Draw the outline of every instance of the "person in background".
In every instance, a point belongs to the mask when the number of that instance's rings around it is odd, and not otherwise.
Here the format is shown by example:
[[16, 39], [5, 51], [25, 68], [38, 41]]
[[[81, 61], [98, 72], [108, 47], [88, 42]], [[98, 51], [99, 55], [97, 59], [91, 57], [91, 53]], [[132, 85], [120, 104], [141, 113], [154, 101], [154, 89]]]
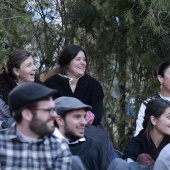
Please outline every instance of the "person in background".
[[54, 99], [55, 99], [62, 96], [66, 96], [75, 97], [77, 98], [84, 103], [89, 105], [93, 107], [92, 112], [95, 115], [94, 120], [92, 124], [95, 125], [99, 125], [101, 122], [104, 110], [103, 107], [103, 101], [104, 95], [102, 87], [100, 83], [95, 79], [88, 74], [86, 73], [87, 61], [87, 57], [86, 53], [83, 48], [77, 45], [71, 44], [64, 47], [57, 59], [58, 61], [59, 67], [58, 67], [47, 74], [47, 80], [45, 80], [44, 84], [48, 87], [58, 90], [58, 94], [54, 95]]
[[34, 82], [34, 81], [38, 82], [35, 77], [36, 71], [36, 67], [34, 63], [34, 60], [30, 52], [29, 52], [25, 50], [16, 50], [9, 54], [5, 67], [4, 65], [2, 69], [3, 71], [1, 75], [0, 73], [0, 127], [3, 128], [8, 128], [13, 123], [13, 119], [11, 116], [11, 112], [8, 103], [8, 95], [11, 90], [16, 86], [26, 82]]
[[[92, 117], [92, 121], [92, 125], [87, 125], [85, 129], [85, 134], [88, 136], [94, 137], [98, 139], [102, 142], [103, 156], [104, 161], [108, 161], [108, 165], [115, 157], [118, 157], [113, 147], [109, 136], [104, 127], [103, 123], [101, 123], [102, 117], [104, 112], [104, 108], [103, 104], [104, 94], [103, 89], [100, 83], [96, 79], [92, 77], [86, 72], [87, 68], [87, 57], [86, 53], [82, 47], [78, 45], [71, 44], [64, 47], [58, 57], [57, 60], [59, 67], [51, 71], [47, 74], [47, 78], [44, 83], [48, 87], [59, 90], [57, 94], [52, 97], [55, 99], [62, 96], [74, 97], [78, 99], [82, 102], [92, 107], [92, 111], [87, 113], [87, 117]], [[91, 113], [92, 112], [94, 115], [94, 119]]]
[[65, 139], [67, 142], [73, 155], [79, 156], [81, 159], [84, 165], [86, 170], [104, 170], [103, 166], [105, 162], [102, 162], [103, 153], [102, 152], [102, 146], [100, 142], [97, 139], [86, 136], [84, 136], [85, 129], [86, 123], [85, 116], [86, 118], [86, 111], [92, 109], [91, 106], [85, 104], [76, 98], [70, 97], [60, 97], [54, 100], [57, 110], [56, 125], [57, 127], [54, 133], [57, 137]]
[[160, 98], [156, 98], [148, 102], [146, 106], [145, 115], [143, 124], [143, 128], [136, 137], [134, 137], [129, 141], [124, 150], [123, 157], [123, 159], [127, 160], [127, 162], [131, 162], [136, 161], [141, 164], [146, 165], [153, 165], [157, 158], [160, 152], [163, 148], [165, 146], [170, 142], [170, 127], [169, 129], [170, 123], [170, 101], [165, 100]]
[[165, 60], [167, 61], [162, 62], [154, 72], [154, 74], [157, 78], [160, 84], [160, 91], [157, 95], [153, 96], [150, 98], [144, 101], [141, 105], [139, 110], [138, 115], [136, 122], [136, 128], [134, 136], [138, 135], [138, 134], [142, 128], [143, 130], [142, 124], [144, 119], [144, 115], [146, 107], [146, 104], [151, 100], [155, 98], [162, 98], [166, 100], [170, 101], [170, 70], [170, 60]]
[[28, 82], [15, 87], [9, 94], [9, 104], [16, 122], [9, 128], [0, 131], [0, 163], [1, 169], [5, 169], [36, 170], [41, 169], [45, 170], [49, 169], [66, 170], [71, 170], [71, 154], [69, 148], [67, 144], [64, 140], [57, 138], [52, 134], [55, 128], [54, 123], [55, 116], [57, 115], [56, 111], [55, 104], [52, 98], [52, 94], [55, 94], [57, 91], [46, 87], [40, 84], [32, 82]]

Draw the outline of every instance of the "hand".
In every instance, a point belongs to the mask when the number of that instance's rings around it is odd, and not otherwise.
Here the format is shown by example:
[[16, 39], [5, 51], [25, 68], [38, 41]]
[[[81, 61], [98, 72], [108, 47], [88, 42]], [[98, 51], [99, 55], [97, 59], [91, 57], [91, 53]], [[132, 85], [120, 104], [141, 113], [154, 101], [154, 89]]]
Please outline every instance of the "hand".
[[14, 122], [14, 120], [11, 116], [11, 118], [9, 118], [6, 120], [2, 122], [1, 126], [3, 129], [11, 127], [11, 126]]
[[91, 125], [93, 121], [95, 116], [91, 111], [87, 111], [87, 113], [85, 119], [87, 123], [87, 125]]

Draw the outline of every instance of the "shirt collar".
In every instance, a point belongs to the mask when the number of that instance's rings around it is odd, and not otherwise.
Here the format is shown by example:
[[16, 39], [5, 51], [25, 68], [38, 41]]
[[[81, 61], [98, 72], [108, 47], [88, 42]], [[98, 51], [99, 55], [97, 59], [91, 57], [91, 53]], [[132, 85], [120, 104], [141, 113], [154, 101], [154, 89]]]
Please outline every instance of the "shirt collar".
[[65, 140], [69, 145], [72, 144], [77, 144], [77, 143], [86, 141], [87, 140], [83, 137], [73, 142], [71, 142], [64, 137], [60, 132], [57, 127], [56, 129], [55, 127], [55, 130], [53, 134], [59, 138], [61, 138]]

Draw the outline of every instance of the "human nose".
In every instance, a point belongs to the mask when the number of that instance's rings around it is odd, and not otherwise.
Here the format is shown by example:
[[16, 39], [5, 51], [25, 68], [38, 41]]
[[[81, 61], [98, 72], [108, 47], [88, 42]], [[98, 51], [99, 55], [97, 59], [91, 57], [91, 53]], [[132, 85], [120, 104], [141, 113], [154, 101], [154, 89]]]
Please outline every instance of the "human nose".
[[51, 109], [49, 115], [50, 113], [51, 118], [52, 117], [58, 116], [57, 115], [56, 109]]
[[81, 123], [82, 124], [86, 125], [87, 123], [84, 116], [83, 118], [82, 116]]
[[82, 59], [81, 62], [81, 64], [85, 64], [86, 66], [86, 60]]
[[36, 65], [34, 64], [32, 69], [36, 71], [37, 69]]

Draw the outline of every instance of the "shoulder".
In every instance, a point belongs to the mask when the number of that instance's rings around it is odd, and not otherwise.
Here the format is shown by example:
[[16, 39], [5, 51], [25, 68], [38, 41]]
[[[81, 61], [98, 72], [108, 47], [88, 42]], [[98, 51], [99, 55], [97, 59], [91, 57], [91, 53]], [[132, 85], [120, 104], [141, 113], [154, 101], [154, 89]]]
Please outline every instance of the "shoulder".
[[141, 130], [137, 136], [131, 138], [128, 143], [127, 146], [138, 147], [141, 143], [142, 145], [143, 139], [144, 141], [143, 134], [143, 130]]
[[100, 147], [101, 146], [101, 142], [97, 139], [92, 137], [86, 136], [85, 135], [86, 142], [91, 143], [89, 144], [93, 145], [97, 147]]
[[101, 87], [101, 85], [97, 79], [87, 74], [83, 76], [85, 77], [83, 78], [87, 79], [92, 83], [97, 84], [95, 85], [100, 85]]
[[0, 140], [5, 140], [7, 138], [5, 137], [6, 135], [9, 136], [8, 133], [9, 133], [9, 129], [0, 129]]
[[53, 80], [57, 79], [58, 75], [56, 74], [50, 77], [44, 81], [45, 84], [51, 81], [55, 81]]
[[148, 102], [157, 98], [161, 98], [159, 94], [157, 94], [149, 98], [147, 98], [147, 99], [143, 101], [143, 104], [146, 106]]
[[57, 88], [58, 84], [60, 84], [62, 81], [62, 77], [56, 74], [50, 77], [46, 80], [44, 82], [45, 85], [51, 88]]
[[103, 91], [103, 88], [99, 81], [93, 77], [91, 77], [91, 76], [87, 74], [85, 75], [81, 78], [80, 77], [80, 81], [84, 84], [85, 84], [94, 89], [98, 91], [101, 90], [99, 91]]
[[56, 137], [53, 133], [52, 135], [48, 136], [50, 144], [53, 150], [54, 149], [69, 150], [69, 147], [66, 141], [67, 140], [65, 140], [61, 138]]

